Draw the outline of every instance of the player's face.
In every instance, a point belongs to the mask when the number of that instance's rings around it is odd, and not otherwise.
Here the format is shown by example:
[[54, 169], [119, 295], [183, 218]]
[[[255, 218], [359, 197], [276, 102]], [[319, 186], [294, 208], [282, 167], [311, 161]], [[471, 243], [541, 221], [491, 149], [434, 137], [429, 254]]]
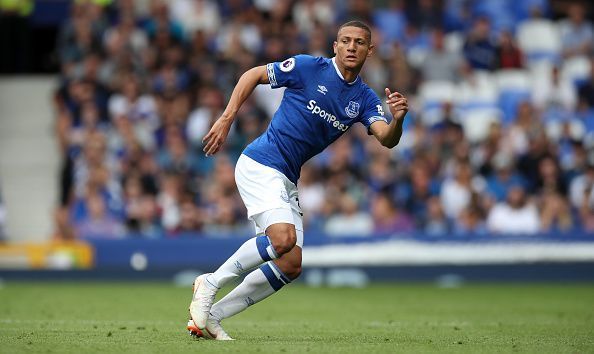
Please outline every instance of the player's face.
[[360, 70], [366, 59], [368, 57], [372, 54], [373, 46], [371, 45], [369, 35], [364, 29], [356, 27], [343, 27], [339, 32], [337, 36], [337, 41], [334, 42], [334, 52], [336, 56], [336, 60], [341, 63], [344, 68], [354, 70]]

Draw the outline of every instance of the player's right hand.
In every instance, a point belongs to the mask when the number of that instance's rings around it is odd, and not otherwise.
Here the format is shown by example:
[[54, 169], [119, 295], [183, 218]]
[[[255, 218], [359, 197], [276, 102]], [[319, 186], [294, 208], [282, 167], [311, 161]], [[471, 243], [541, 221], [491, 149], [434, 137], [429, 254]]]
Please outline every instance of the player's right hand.
[[202, 142], [206, 144], [203, 149], [207, 157], [208, 156], [213, 155], [217, 153], [221, 148], [226, 139], [230, 129], [233, 120], [226, 117], [222, 116], [215, 122], [208, 133], [203, 137]]

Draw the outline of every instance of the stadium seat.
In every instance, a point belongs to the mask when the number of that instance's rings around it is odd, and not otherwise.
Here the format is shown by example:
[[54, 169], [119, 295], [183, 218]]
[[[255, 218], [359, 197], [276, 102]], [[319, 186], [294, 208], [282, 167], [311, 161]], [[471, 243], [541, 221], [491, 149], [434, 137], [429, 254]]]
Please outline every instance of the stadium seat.
[[502, 121], [504, 125], [510, 124], [515, 118], [518, 105], [523, 102], [530, 100], [530, 91], [532, 86], [531, 82], [532, 82], [530, 74], [524, 70], [515, 69], [499, 70], [495, 75], [496, 79], [495, 79], [499, 92], [498, 105], [502, 112]]
[[562, 77], [565, 77], [569, 79], [577, 86], [578, 86], [590, 77], [591, 66], [590, 61], [587, 56], [576, 56], [565, 60], [562, 67], [561, 72]]
[[555, 23], [547, 19], [535, 19], [522, 22], [518, 27], [517, 32], [517, 38], [520, 49], [524, 52], [529, 63], [544, 61], [554, 63], [559, 61], [561, 50], [561, 43], [560, 34]]
[[460, 113], [460, 120], [463, 127], [466, 138], [472, 143], [476, 143], [482, 141], [488, 134], [491, 124], [497, 122], [501, 122], [501, 116], [502, 114], [500, 110], [496, 108], [479, 108], [475, 109], [469, 109]]
[[572, 119], [568, 121], [560, 121], [560, 120], [548, 122], [545, 127], [546, 133], [549, 139], [553, 141], [559, 141], [563, 134], [564, 126], [566, 124], [568, 124], [569, 134], [572, 139], [578, 141], [583, 139], [586, 133], [586, 129], [584, 123], [577, 119]]
[[445, 81], [426, 81], [419, 87], [419, 96], [421, 111], [422, 112], [421, 119], [423, 124], [429, 126], [435, 124], [441, 120], [442, 107], [444, 103], [449, 102], [454, 103], [455, 97], [456, 87], [453, 83]]
[[457, 86], [456, 95], [456, 104], [458, 109], [463, 111], [466, 110], [490, 108], [497, 108], [498, 94], [498, 89], [491, 73], [487, 71], [477, 71], [473, 74], [472, 83], [467, 80], [462, 82]]

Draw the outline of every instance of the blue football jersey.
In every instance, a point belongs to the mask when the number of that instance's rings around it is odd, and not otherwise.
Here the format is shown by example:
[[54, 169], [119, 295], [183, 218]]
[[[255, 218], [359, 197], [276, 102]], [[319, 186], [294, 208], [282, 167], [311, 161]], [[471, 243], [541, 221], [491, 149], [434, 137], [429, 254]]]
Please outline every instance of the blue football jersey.
[[348, 130], [354, 123], [361, 122], [369, 129], [372, 123], [381, 120], [387, 122], [380, 99], [358, 76], [353, 83], [347, 83], [342, 77], [333, 59], [303, 55], [298, 55], [281, 62], [267, 64], [267, 74], [272, 88], [286, 87], [282, 101], [266, 131], [246, 148], [243, 153], [256, 161], [279, 171], [296, 185], [303, 164], [312, 157], [318, 154]]

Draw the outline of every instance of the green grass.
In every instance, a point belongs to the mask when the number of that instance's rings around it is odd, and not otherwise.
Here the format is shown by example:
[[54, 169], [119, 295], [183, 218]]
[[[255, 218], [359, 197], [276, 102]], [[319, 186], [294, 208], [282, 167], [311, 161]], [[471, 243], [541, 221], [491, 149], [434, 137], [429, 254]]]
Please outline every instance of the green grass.
[[0, 353], [42, 352], [63, 353], [112, 352], [165, 353], [228, 353], [339, 353], [443, 352], [492, 353], [510, 352], [527, 353], [581, 353], [594, 352], [594, 285], [470, 285], [455, 289], [443, 289], [428, 285], [378, 285], [365, 289], [344, 289], [310, 288], [294, 285], [233, 318], [226, 320], [225, 327], [237, 340], [231, 343], [192, 339], [185, 331], [190, 290], [161, 283], [9, 283], [0, 289]]

